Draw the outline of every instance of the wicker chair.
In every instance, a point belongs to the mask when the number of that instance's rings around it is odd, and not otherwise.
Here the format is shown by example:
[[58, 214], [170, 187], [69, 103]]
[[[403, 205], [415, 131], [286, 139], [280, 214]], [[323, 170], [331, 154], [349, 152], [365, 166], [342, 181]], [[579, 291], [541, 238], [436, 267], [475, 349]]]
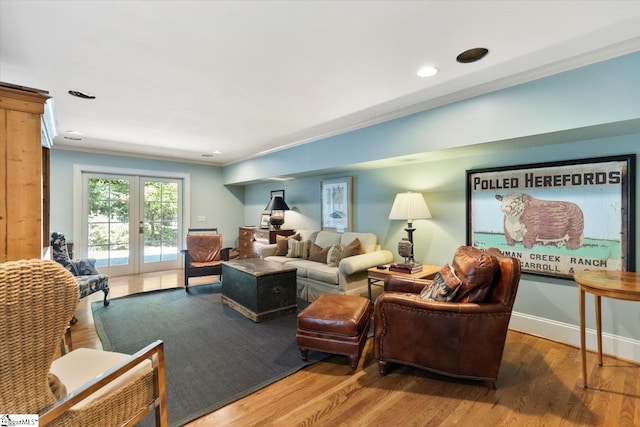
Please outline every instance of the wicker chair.
[[[133, 425], [155, 409], [156, 425], [165, 426], [167, 422], [165, 388], [164, 353], [162, 340], [155, 342], [132, 356], [119, 353], [90, 349], [77, 349], [54, 360], [59, 343], [79, 301], [79, 289], [73, 276], [57, 262], [35, 259], [8, 262], [0, 265], [0, 360], [0, 385], [0, 407], [5, 414], [39, 414], [39, 426], [99, 426]], [[70, 393], [63, 392], [54, 394], [54, 390], [60, 391], [66, 388]]]

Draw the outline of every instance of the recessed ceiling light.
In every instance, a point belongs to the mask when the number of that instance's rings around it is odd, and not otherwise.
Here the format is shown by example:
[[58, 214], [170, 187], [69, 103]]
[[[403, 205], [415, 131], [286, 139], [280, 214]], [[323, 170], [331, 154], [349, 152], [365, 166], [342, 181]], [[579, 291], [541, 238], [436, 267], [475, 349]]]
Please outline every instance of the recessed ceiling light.
[[475, 62], [485, 57], [489, 53], [488, 49], [484, 48], [473, 48], [460, 53], [456, 58], [457, 62], [462, 63], [470, 63]]
[[93, 99], [97, 98], [95, 96], [85, 92], [73, 90], [69, 90], [68, 92], [70, 95], [84, 99]]
[[417, 75], [420, 77], [430, 77], [434, 76], [438, 73], [439, 69], [433, 66], [423, 66], [417, 71]]

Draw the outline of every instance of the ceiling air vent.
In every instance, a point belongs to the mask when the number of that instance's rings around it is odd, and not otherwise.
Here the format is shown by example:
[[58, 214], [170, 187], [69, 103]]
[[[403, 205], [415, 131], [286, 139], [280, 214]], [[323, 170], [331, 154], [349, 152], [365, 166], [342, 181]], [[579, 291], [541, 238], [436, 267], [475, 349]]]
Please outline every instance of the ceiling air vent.
[[97, 98], [95, 96], [81, 91], [69, 90], [68, 93], [73, 96], [84, 99], [93, 99]]

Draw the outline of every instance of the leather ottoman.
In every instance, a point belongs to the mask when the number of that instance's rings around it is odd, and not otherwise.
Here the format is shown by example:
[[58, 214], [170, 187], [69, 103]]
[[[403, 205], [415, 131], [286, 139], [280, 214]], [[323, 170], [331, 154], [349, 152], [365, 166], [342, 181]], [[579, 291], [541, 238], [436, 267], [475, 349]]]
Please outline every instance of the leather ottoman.
[[299, 313], [297, 319], [297, 330], [296, 337], [303, 361], [307, 360], [309, 350], [317, 350], [329, 353], [349, 356], [352, 373], [356, 369], [366, 341], [371, 317], [372, 307], [370, 300], [358, 296], [323, 294]]

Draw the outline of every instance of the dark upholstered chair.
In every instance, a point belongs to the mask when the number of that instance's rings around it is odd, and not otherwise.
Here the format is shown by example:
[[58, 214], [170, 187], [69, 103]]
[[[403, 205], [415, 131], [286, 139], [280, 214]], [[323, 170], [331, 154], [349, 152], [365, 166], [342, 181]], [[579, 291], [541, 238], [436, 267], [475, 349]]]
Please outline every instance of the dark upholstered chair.
[[59, 263], [66, 269], [73, 274], [78, 284], [80, 292], [80, 298], [83, 298], [96, 292], [101, 291], [104, 293], [103, 306], [109, 306], [109, 276], [101, 274], [95, 269], [95, 259], [83, 259], [71, 260], [68, 254], [65, 235], [54, 231], [51, 235], [50, 245], [51, 244], [53, 260]]
[[218, 275], [222, 280], [222, 262], [229, 259], [229, 248], [222, 248], [223, 241], [222, 235], [218, 234], [217, 228], [208, 228], [206, 229], [189, 229], [186, 238], [186, 249], [182, 250], [184, 257], [184, 280], [185, 288], [188, 292], [189, 281], [189, 277], [199, 277], [213, 275]]
[[52, 427], [65, 426], [108, 426], [133, 425], [151, 412], [155, 412], [157, 426], [167, 426], [166, 392], [163, 342], [158, 340], [132, 355], [85, 348], [74, 350], [56, 359], [58, 345], [79, 302], [79, 291], [75, 278], [59, 264], [49, 260], [31, 259], [7, 262], [0, 265], [0, 370], [0, 407], [3, 414], [39, 414], [39, 425]]
[[390, 277], [385, 281], [385, 289], [375, 302], [374, 313], [375, 330], [374, 335], [374, 354], [379, 364], [381, 374], [387, 373], [389, 363], [397, 363], [424, 369], [435, 373], [458, 378], [484, 381], [489, 389], [495, 389], [505, 344], [508, 326], [520, 278], [520, 264], [517, 259], [503, 256], [497, 249], [489, 249], [486, 253], [471, 247], [459, 247], [451, 265], [462, 285], [457, 299], [447, 302], [427, 300], [421, 297], [421, 290], [433, 282], [427, 280]]

